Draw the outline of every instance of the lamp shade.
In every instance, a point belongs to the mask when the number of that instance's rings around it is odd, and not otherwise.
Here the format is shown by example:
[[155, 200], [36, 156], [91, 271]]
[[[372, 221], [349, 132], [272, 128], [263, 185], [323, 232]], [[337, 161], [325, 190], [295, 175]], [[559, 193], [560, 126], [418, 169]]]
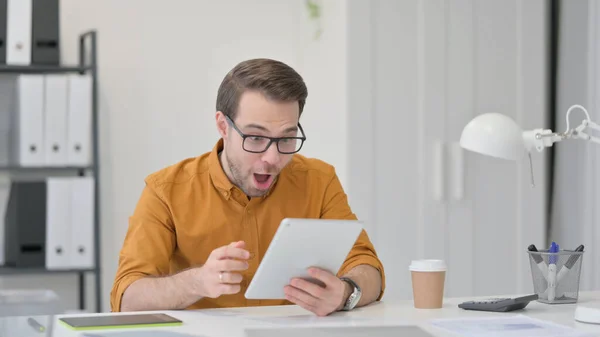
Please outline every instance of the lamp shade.
[[510, 160], [516, 160], [523, 155], [525, 148], [522, 129], [514, 120], [507, 116], [499, 113], [485, 113], [476, 117], [465, 126], [461, 135], [460, 142], [461, 147], [465, 149], [485, 155]]

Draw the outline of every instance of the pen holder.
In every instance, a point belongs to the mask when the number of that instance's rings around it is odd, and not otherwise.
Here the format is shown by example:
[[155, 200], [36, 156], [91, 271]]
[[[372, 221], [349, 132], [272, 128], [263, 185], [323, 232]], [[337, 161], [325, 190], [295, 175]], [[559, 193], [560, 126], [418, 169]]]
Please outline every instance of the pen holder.
[[583, 252], [575, 251], [563, 250], [556, 253], [551, 253], [546, 250], [541, 251], [528, 251], [532, 276], [534, 291], [538, 296], [538, 301], [543, 303], [554, 304], [576, 303], [578, 299], [581, 269], [583, 256]]

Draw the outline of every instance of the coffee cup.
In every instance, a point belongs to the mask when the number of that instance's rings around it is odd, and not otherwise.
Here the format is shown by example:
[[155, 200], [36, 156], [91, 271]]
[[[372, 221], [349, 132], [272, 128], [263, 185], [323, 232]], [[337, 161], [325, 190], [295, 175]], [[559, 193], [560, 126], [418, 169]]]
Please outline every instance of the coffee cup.
[[443, 303], [445, 278], [447, 267], [443, 260], [413, 260], [409, 268], [411, 272], [413, 292], [414, 307], [421, 309], [434, 309], [441, 308]]

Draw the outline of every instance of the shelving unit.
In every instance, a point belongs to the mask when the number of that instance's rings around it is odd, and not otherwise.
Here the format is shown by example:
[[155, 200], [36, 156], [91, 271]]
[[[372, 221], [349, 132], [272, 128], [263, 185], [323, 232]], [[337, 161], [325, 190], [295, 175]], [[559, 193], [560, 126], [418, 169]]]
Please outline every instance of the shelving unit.
[[78, 167], [38, 167], [0, 166], [0, 171], [7, 172], [11, 174], [32, 174], [49, 176], [59, 174], [63, 175], [80, 176], [90, 173], [94, 176], [94, 268], [90, 269], [50, 270], [41, 267], [29, 268], [24, 268], [5, 266], [0, 266], [0, 276], [10, 275], [43, 274], [58, 274], [75, 273], [79, 275], [79, 309], [86, 310], [85, 285], [85, 273], [94, 273], [96, 312], [101, 312], [101, 296], [100, 240], [100, 196], [98, 118], [97, 49], [97, 32], [93, 30], [84, 33], [79, 36], [79, 64], [74, 66], [48, 66], [40, 65], [22, 66], [0, 65], [0, 73], [25, 74], [75, 73], [90, 74], [92, 81], [92, 166]]

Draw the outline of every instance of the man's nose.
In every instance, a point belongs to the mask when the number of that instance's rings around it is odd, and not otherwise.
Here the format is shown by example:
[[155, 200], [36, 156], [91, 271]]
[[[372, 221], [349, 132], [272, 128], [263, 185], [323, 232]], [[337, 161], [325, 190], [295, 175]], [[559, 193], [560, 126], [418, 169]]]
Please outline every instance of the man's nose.
[[280, 158], [280, 154], [278, 150], [277, 143], [273, 142], [269, 147], [263, 154], [262, 159], [263, 161], [273, 165], [275, 165], [279, 162]]

